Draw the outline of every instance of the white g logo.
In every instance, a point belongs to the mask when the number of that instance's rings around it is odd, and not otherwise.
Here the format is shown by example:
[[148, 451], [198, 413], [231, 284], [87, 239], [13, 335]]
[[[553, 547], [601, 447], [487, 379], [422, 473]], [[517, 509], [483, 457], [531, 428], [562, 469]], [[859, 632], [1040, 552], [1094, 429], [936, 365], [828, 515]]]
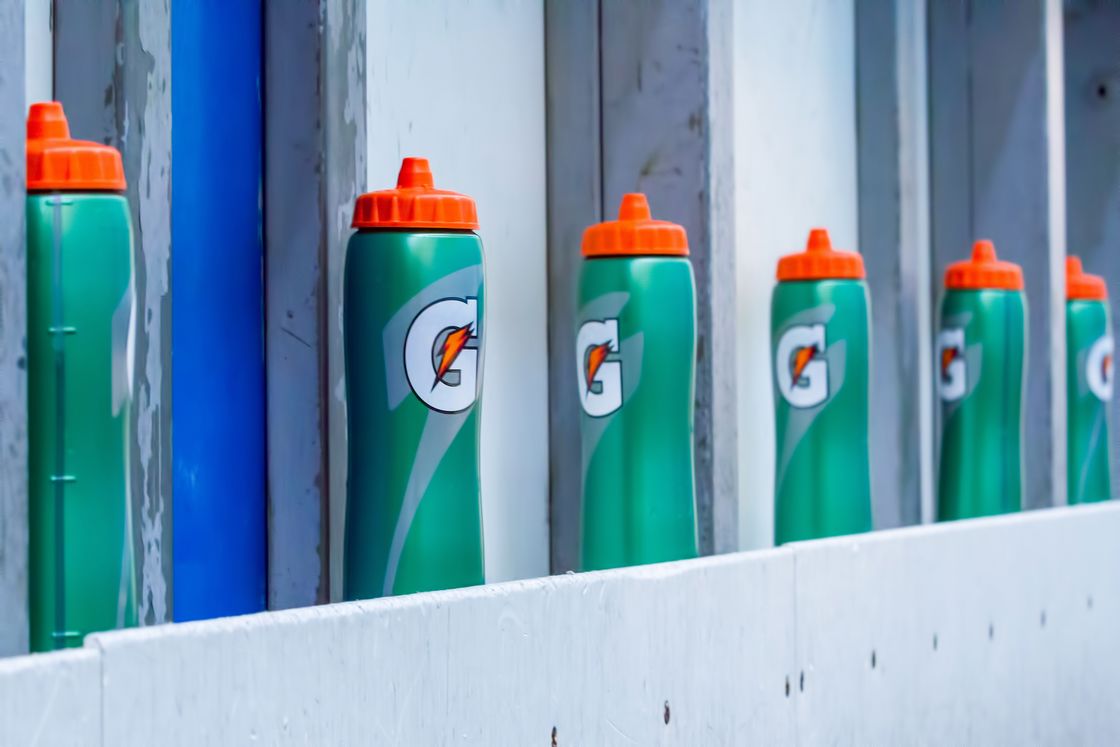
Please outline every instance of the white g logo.
[[446, 298], [435, 302], [422, 309], [412, 322], [405, 338], [404, 353], [405, 372], [411, 389], [420, 400], [431, 409], [447, 413], [461, 412], [474, 404], [477, 395], [478, 341], [478, 321], [477, 298], [469, 297], [464, 299]]
[[938, 336], [939, 384], [939, 391], [942, 401], [951, 402], [961, 399], [967, 391], [967, 371], [965, 355], [965, 337], [963, 328], [949, 328], [941, 331]]
[[778, 388], [784, 399], [792, 406], [798, 408], [808, 408], [821, 404], [829, 397], [828, 362], [823, 358], [826, 348], [826, 337], [825, 324], [791, 326], [782, 336], [778, 344], [775, 363]]
[[1089, 388], [1096, 397], [1103, 401], [1110, 401], [1113, 388], [1112, 361], [1114, 349], [1114, 343], [1111, 336], [1106, 335], [1097, 340], [1090, 349], [1086, 361], [1086, 377]]
[[591, 417], [602, 417], [617, 411], [622, 406], [622, 361], [607, 360], [608, 355], [617, 355], [620, 351], [618, 319], [608, 319], [601, 321], [588, 321], [581, 326], [577, 335], [577, 379], [579, 383], [580, 401], [583, 410]]

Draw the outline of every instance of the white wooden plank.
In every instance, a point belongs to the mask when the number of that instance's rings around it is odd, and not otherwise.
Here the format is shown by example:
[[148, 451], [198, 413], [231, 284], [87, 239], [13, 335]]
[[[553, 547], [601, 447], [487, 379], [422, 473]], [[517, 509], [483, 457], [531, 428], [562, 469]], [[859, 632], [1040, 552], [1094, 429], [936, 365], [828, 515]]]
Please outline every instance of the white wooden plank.
[[558, 744], [732, 744], [748, 736], [762, 743], [792, 743], [794, 705], [784, 690], [793, 657], [792, 557], [779, 552], [745, 558], [733, 556], [594, 574], [568, 575], [487, 587], [394, 598], [96, 636], [93, 641], [104, 657], [105, 744], [125, 745], [257, 741], [263, 744], [426, 744], [448, 742], [483, 744], [549, 744], [554, 728]]
[[[490, 582], [548, 574], [548, 393], [544, 26], [543, 4], [539, 0], [402, 3], [370, 0], [367, 10], [368, 183], [372, 189], [394, 187], [402, 156], [429, 157], [437, 186], [471, 195], [477, 202], [486, 262], [487, 335], [481, 422], [481, 474], [487, 573]], [[332, 495], [332, 589], [340, 561], [342, 502], [336, 490]], [[341, 393], [342, 368], [331, 368], [331, 392]], [[335, 311], [330, 311], [330, 335], [340, 335]], [[332, 478], [337, 478], [334, 452], [340, 447], [332, 440]]]
[[737, 297], [740, 534], [743, 549], [769, 546], [773, 541], [773, 498], [775, 445], [770, 354], [770, 304], [778, 257], [803, 249], [811, 226], [827, 227], [837, 248], [858, 249], [854, 17], [853, 0], [799, 0], [778, 4], [757, 0], [748, 0], [735, 8], [735, 101]]
[[100, 656], [96, 650], [85, 649], [21, 657], [0, 661], [0, 745], [59, 746], [102, 745], [101, 720], [101, 678]]
[[1120, 715], [1111, 704], [1120, 639], [1115, 627], [1120, 608], [1115, 569], [1120, 563], [1120, 546], [1113, 540], [1120, 526], [1120, 506], [1057, 510], [990, 521], [970, 522], [795, 545], [799, 649], [806, 672], [805, 695], [799, 702], [799, 738], [803, 743], [890, 744], [925, 742], [948, 744], [1110, 744], [1120, 739]]

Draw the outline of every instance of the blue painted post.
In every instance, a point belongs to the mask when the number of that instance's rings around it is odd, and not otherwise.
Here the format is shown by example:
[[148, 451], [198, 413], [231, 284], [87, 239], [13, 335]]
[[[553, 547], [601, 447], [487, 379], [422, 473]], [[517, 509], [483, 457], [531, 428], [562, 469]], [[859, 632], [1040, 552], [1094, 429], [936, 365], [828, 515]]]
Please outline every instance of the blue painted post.
[[172, 4], [172, 249], [173, 535], [173, 618], [179, 621], [253, 612], [266, 608], [265, 405], [261, 215], [262, 143], [261, 82], [261, 3], [199, 0]]

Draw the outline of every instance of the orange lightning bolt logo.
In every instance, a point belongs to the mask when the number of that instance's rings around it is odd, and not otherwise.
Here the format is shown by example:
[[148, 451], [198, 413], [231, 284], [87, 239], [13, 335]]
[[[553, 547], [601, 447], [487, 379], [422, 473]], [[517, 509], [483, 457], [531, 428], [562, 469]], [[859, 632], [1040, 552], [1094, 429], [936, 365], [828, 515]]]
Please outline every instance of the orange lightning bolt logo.
[[1111, 374], [1113, 361], [1111, 355], [1105, 355], [1102, 359], [1102, 378], [1107, 382]]
[[432, 390], [440, 383], [463, 349], [470, 338], [473, 324], [469, 323], [453, 330], [446, 337], [441, 348], [441, 356], [435, 379], [432, 386]]
[[596, 345], [589, 349], [586, 365], [586, 380], [589, 393], [596, 374], [604, 361], [611, 350], [611, 345], [609, 342]]
[[797, 386], [803, 373], [805, 368], [814, 356], [820, 352], [816, 345], [812, 345], [798, 348], [795, 353], [792, 369], [792, 385]]
[[949, 366], [960, 356], [960, 348], [950, 346], [942, 349], [941, 354], [941, 373], [943, 379], [947, 379]]

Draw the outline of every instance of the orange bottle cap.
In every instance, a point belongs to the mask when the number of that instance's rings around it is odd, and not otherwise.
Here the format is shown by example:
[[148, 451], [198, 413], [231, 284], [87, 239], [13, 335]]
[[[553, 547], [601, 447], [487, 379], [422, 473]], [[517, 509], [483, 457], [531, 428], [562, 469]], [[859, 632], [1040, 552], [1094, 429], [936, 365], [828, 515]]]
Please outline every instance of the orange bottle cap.
[[646, 196], [641, 193], [628, 193], [623, 196], [620, 206], [618, 220], [606, 221], [585, 228], [582, 240], [582, 255], [588, 257], [662, 255], [688, 256], [687, 234], [683, 226], [667, 221], [653, 220]]
[[1067, 300], [1107, 300], [1107, 287], [1104, 279], [1100, 276], [1084, 273], [1081, 260], [1075, 256], [1068, 256], [1066, 260], [1066, 278]]
[[120, 152], [113, 147], [97, 143], [71, 139], [68, 125], [61, 103], [51, 101], [31, 104], [27, 122], [26, 163], [26, 182], [28, 192], [59, 191], [125, 191], [126, 185]]
[[974, 243], [971, 258], [950, 264], [945, 273], [945, 288], [957, 290], [982, 289], [1023, 290], [1023, 278], [1020, 266], [1011, 262], [998, 260], [993, 243], [989, 240], [979, 240]]
[[827, 229], [814, 228], [810, 231], [805, 251], [786, 255], [779, 260], [777, 268], [777, 280], [785, 281], [836, 279], [863, 279], [865, 275], [863, 258], [856, 252], [833, 250]]
[[471, 197], [455, 192], [435, 189], [433, 178], [427, 158], [403, 158], [396, 189], [380, 190], [363, 194], [357, 198], [352, 223], [353, 228], [411, 229], [416, 228], [462, 230], [475, 230], [479, 228], [475, 201]]

